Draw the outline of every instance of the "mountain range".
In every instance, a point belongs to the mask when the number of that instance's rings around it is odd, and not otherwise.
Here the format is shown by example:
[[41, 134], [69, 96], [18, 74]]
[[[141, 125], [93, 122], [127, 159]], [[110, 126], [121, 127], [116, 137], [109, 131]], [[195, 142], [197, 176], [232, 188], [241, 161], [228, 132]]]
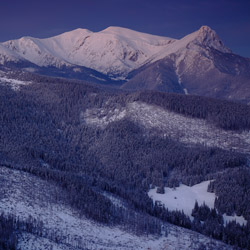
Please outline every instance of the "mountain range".
[[250, 103], [250, 59], [235, 54], [221, 41], [216, 32], [207, 26], [202, 26], [200, 29], [180, 39], [151, 35], [119, 27], [110, 27], [99, 32], [93, 32], [86, 29], [78, 29], [56, 36], [44, 39], [25, 37], [15, 40], [6, 41], [0, 45], [0, 65], [17, 68], [31, 72], [54, 76], [59, 76], [78, 79], [107, 85], [111, 84], [126, 90], [133, 90], [146, 89], [187, 94], [200, 95], [233, 100]]
[[79, 29], [46, 39], [25, 37], [0, 44], [0, 249], [60, 249], [64, 250], [95, 249], [135, 249], [206, 249], [211, 250], [250, 249], [250, 104], [250, 59], [233, 54], [223, 43], [215, 32], [207, 26], [202, 26], [199, 30], [180, 39], [156, 36], [118, 27], [111, 27], [99, 32]]

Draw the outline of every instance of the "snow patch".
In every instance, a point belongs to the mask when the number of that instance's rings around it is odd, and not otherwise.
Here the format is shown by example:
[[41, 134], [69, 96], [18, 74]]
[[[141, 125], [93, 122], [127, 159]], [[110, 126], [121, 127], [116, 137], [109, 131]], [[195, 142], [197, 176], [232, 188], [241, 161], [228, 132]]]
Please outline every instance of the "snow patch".
[[[179, 210], [184, 212], [188, 216], [192, 219], [192, 211], [194, 207], [196, 200], [200, 206], [204, 203], [211, 209], [214, 208], [214, 203], [216, 197], [214, 193], [207, 192], [208, 184], [209, 186], [210, 181], [205, 181], [190, 187], [183, 184], [176, 188], [172, 188], [164, 187], [165, 194], [161, 194], [157, 193], [157, 188], [151, 189], [148, 193], [149, 197], [155, 202], [159, 202], [171, 211]], [[228, 216], [225, 214], [223, 215], [224, 223], [225, 224], [230, 221], [235, 221], [241, 225], [246, 225], [247, 223], [243, 216]]]
[[107, 81], [105, 79], [95, 76], [91, 74], [90, 75], [90, 76], [97, 79], [98, 80], [103, 81]]
[[235, 215], [233, 216], [229, 216], [225, 214], [223, 214], [224, 224], [231, 222], [231, 221], [235, 221], [235, 222], [240, 224], [241, 225], [246, 225], [247, 223], [247, 222], [243, 216], [239, 216]]
[[28, 72], [33, 73], [37, 71], [35, 68], [30, 67], [22, 69]]
[[187, 89], [185, 88], [183, 88], [185, 95], [188, 95], [189, 94]]
[[31, 84], [32, 82], [18, 80], [16, 79], [12, 79], [4, 77], [0, 77], [0, 81], [1, 83], [10, 85], [11, 89], [15, 90], [13, 91], [18, 91], [20, 90], [20, 86], [23, 86]]
[[165, 192], [164, 194], [160, 194], [156, 192], [157, 188], [151, 189], [148, 194], [151, 199], [153, 199], [154, 202], [159, 201], [167, 208], [171, 211], [178, 210], [183, 210], [184, 213], [190, 217], [195, 204], [196, 200], [200, 206], [204, 203], [210, 207], [208, 208], [214, 208], [215, 195], [216, 194], [207, 192], [207, 188], [210, 181], [205, 181], [201, 183], [190, 187], [183, 184], [176, 188], [168, 188], [166, 187], [164, 188]]
[[90, 124], [95, 126], [104, 128], [105, 127], [110, 123], [113, 122], [118, 121], [124, 118], [125, 117], [127, 112], [126, 109], [122, 108], [117, 108], [108, 110], [103, 108], [104, 109], [99, 109], [94, 108], [90, 109], [87, 109], [85, 112], [80, 115], [80, 119], [86, 123], [86, 124]]

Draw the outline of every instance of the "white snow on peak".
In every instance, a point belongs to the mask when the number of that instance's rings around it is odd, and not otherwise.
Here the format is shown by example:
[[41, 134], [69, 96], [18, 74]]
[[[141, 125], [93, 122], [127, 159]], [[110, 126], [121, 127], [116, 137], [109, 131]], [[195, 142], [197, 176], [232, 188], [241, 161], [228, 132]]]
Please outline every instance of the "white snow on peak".
[[[100, 72], [110, 75], [111, 78], [122, 77], [126, 77], [129, 72], [147, 63], [156, 61], [172, 54], [176, 54], [177, 60], [179, 57], [184, 58], [188, 52], [189, 56], [193, 53], [206, 53], [206, 48], [213, 48], [226, 53], [232, 52], [226, 48], [215, 32], [207, 26], [203, 26], [197, 31], [178, 40], [172, 38], [148, 34], [120, 27], [114, 27], [112, 26], [98, 32], [93, 32], [86, 29], [79, 28], [50, 38], [42, 39], [27, 37], [2, 43], [0, 50], [0, 57], [4, 46], [8, 51], [4, 53], [13, 56], [12, 53], [39, 66], [54, 66], [59, 68], [65, 66], [83, 66], [94, 69]], [[177, 73], [181, 76], [181, 72]]]
[[225, 53], [231, 53], [231, 50], [226, 47], [225, 46], [216, 33], [216, 32], [209, 27], [207, 26], [202, 26], [199, 30], [188, 36], [190, 37], [194, 37], [194, 42], [198, 42], [198, 44], [206, 47], [207, 46], [218, 50]]
[[22, 37], [22, 38], [15, 40], [8, 41], [2, 44], [10, 50], [14, 51], [16, 53], [24, 59], [29, 61], [39, 66], [54, 66], [59, 67], [63, 65], [67, 65], [59, 55], [56, 55], [51, 47], [47, 47], [46, 44], [44, 44], [42, 39], [40, 39], [29, 37]]
[[140, 32], [126, 28], [120, 27], [111, 26], [100, 32], [106, 34], [111, 34], [116, 35], [123, 38], [131, 40], [143, 42], [156, 46], [162, 46], [167, 45], [170, 43], [174, 42], [176, 39], [171, 38], [162, 36], [153, 35], [141, 32]]
[[162, 50], [158, 53], [152, 56], [153, 57], [148, 60], [148, 62], [153, 62], [164, 58], [172, 54], [176, 54], [178, 61], [178, 57], [181, 57], [182, 59], [189, 54], [193, 54], [192, 57], [194, 57], [194, 54], [202, 54], [206, 53], [206, 48], [211, 48], [215, 49], [224, 53], [231, 53], [231, 50], [226, 47], [220, 39], [214, 30], [207, 26], [202, 26], [200, 29], [186, 36], [179, 40], [176, 40], [174, 43], [170, 44], [167, 48]]
[[160, 37], [142, 33], [124, 28], [116, 27], [110, 27], [102, 31], [89, 33], [83, 36], [76, 41], [67, 52], [66, 59], [71, 63], [91, 68], [106, 74], [115, 75], [125, 75], [130, 71], [140, 66], [151, 56], [159, 51], [163, 48], [168, 46], [168, 45], [175, 40], [165, 37]]
[[166, 37], [156, 36], [118, 27], [110, 27], [99, 32], [94, 32], [84, 29], [78, 29], [56, 36], [44, 39], [40, 39], [29, 37], [24, 37], [20, 39], [8, 41], [3, 44], [4, 46], [20, 55], [23, 58], [31, 62], [40, 66], [53, 66], [60, 67], [66, 65], [76, 65], [88, 67], [104, 73], [113, 75], [122, 74], [126, 75], [130, 71], [140, 66], [149, 58], [154, 54], [165, 48], [176, 40]]

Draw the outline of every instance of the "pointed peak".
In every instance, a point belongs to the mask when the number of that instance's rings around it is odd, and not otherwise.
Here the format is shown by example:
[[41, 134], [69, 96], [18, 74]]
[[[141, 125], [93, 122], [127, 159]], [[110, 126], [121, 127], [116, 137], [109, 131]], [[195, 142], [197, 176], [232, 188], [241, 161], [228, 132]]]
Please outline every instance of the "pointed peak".
[[201, 27], [198, 31], [198, 37], [199, 35], [202, 39], [207, 40], [220, 40], [218, 36], [214, 30], [213, 30], [208, 26], [201, 26]]
[[196, 32], [196, 36], [195, 40], [199, 42], [200, 45], [213, 48], [222, 52], [227, 53], [231, 53], [231, 50], [226, 47], [219, 37], [215, 31], [208, 26], [204, 25], [205, 26], [201, 26], [201, 28]]
[[198, 30], [201, 32], [215, 32], [208, 26], [205, 25], [201, 26], [202, 27]]

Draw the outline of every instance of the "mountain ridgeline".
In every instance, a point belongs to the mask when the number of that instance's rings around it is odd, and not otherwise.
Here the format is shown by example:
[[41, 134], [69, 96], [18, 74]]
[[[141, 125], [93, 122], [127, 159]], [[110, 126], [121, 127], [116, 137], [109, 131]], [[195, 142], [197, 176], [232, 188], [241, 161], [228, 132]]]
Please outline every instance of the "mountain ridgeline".
[[213, 29], [203, 25], [200, 29], [180, 39], [151, 35], [119, 27], [110, 27], [99, 32], [94, 32], [84, 29], [77, 29], [57, 36], [44, 39], [25, 37], [15, 40], [7, 41], [0, 44], [0, 64], [9, 68], [15, 68], [35, 73], [81, 80], [106, 85], [111, 85], [128, 90], [139, 90], [144, 89], [205, 96], [233, 100], [249, 103], [250, 99], [250, 59], [236, 55], [228, 48], [224, 44]]

